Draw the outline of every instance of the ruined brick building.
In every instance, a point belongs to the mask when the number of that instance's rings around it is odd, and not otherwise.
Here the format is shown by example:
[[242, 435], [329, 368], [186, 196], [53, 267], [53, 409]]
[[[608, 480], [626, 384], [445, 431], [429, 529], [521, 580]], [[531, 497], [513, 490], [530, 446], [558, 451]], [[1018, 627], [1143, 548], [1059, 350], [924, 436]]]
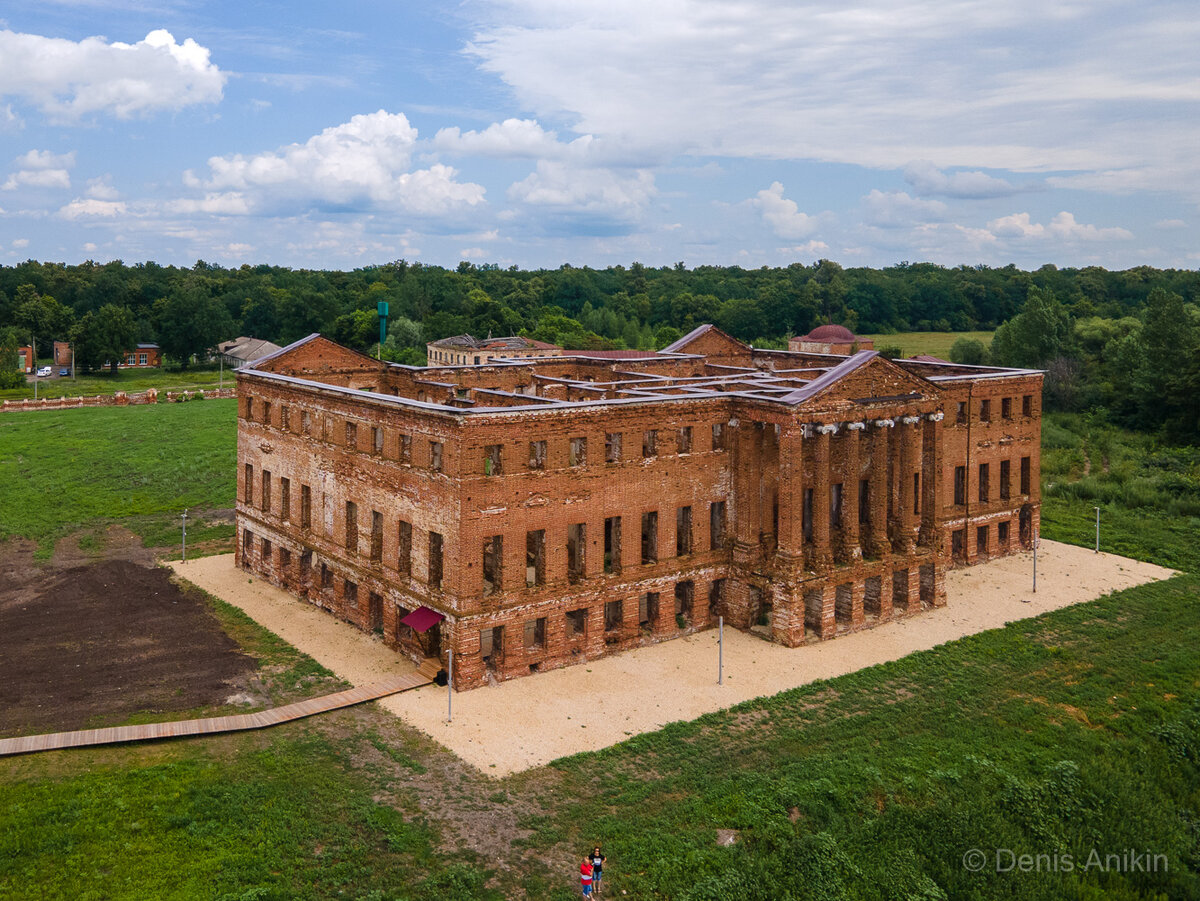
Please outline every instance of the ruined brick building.
[[466, 688], [584, 660], [715, 624], [716, 618], [792, 647], [945, 603], [944, 572], [952, 562], [970, 563], [1026, 546], [1037, 530], [1041, 372], [886, 359], [869, 350], [843, 356], [753, 349], [705, 325], [660, 352], [613, 352], [465, 366], [416, 368], [380, 362], [314, 335], [239, 371], [237, 562], [414, 656], [442, 658], [453, 648], [455, 687]]

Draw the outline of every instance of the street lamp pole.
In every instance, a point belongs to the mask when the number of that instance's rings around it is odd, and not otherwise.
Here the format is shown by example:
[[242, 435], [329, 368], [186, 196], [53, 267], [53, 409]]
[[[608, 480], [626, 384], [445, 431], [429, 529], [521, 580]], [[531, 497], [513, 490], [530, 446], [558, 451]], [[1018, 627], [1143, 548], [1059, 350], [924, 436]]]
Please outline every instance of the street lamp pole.
[[186, 507], [182, 515], [182, 549], [181, 562], [186, 562], [186, 534], [187, 510]]

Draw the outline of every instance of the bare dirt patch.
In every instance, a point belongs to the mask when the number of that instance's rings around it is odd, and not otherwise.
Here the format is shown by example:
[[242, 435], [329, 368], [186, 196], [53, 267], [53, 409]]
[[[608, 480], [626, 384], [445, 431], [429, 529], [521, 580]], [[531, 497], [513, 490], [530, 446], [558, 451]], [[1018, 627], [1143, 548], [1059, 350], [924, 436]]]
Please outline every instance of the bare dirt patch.
[[[0, 546], [0, 730], [0, 736], [77, 729], [122, 722], [135, 713], [184, 711], [224, 704], [231, 694], [243, 689], [256, 665], [221, 628], [197, 592], [186, 592], [171, 581], [169, 571], [146, 564], [145, 551], [115, 535], [107, 551], [118, 549], [117, 558], [81, 565], [36, 565], [33, 560], [34, 543], [18, 541]], [[75, 562], [81, 556], [77, 547], [62, 547], [61, 560]]]

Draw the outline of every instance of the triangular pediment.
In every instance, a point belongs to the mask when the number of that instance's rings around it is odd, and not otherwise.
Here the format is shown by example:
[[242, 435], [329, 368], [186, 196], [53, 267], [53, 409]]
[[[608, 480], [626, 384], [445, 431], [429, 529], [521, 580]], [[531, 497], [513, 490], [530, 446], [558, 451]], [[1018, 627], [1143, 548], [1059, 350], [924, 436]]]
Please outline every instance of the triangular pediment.
[[736, 339], [712, 325], [703, 325], [662, 349], [661, 353], [677, 353], [696, 354], [715, 357], [748, 356], [752, 353], [751, 347]]
[[873, 351], [861, 351], [783, 399], [787, 402], [804, 406], [825, 407], [844, 403], [865, 406], [934, 398], [939, 394], [936, 387], [929, 381], [904, 369]]
[[385, 369], [386, 365], [372, 357], [341, 345], [318, 334], [313, 334], [253, 363], [249, 368], [256, 370], [298, 376], [328, 373], [379, 371]]

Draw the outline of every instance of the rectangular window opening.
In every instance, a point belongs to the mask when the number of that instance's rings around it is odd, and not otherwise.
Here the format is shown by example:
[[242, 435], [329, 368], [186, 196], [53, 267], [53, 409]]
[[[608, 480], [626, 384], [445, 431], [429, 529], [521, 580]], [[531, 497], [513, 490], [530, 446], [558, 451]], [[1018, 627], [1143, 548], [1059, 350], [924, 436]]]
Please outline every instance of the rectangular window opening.
[[531, 441], [529, 445], [529, 469], [534, 470], [544, 470], [546, 466], [547, 445], [545, 440], [540, 441]]
[[370, 548], [370, 558], [372, 562], [382, 562], [383, 537], [383, 514], [378, 511], [372, 511], [371, 543]]
[[676, 528], [676, 556], [684, 556], [692, 553], [692, 506], [677, 507]]
[[402, 520], [399, 524], [398, 531], [398, 545], [397, 566], [399, 573], [407, 575], [411, 574], [412, 546], [412, 527], [410, 523]]
[[710, 584], [709, 593], [709, 609], [710, 613], [717, 613], [721, 611], [721, 605], [724, 599], [726, 580], [723, 578], [713, 580]]
[[966, 470], [965, 466], [956, 466], [954, 472], [954, 504], [958, 506], [966, 505]]
[[568, 561], [567, 574], [569, 583], [576, 583], [585, 577], [586, 545], [586, 525], [582, 523], [568, 524], [567, 535], [567, 555]]
[[524, 625], [524, 646], [528, 649], [541, 649], [545, 646], [546, 618], [542, 617], [534, 620], [526, 621]]
[[622, 433], [606, 433], [605, 438], [605, 457], [606, 463], [617, 463], [621, 461], [622, 447]]
[[351, 552], [357, 551], [358, 545], [358, 533], [357, 510], [356, 503], [347, 501], [345, 505], [345, 547]]
[[726, 532], [726, 501], [717, 501], [710, 504], [710, 548], [714, 550], [722, 548], [725, 544]]
[[586, 465], [587, 461], [587, 441], [586, 437], [570, 438], [569, 447], [569, 465], [573, 467]]
[[290, 519], [290, 479], [281, 476], [280, 481], [280, 517], [286, 521]]
[[612, 632], [617, 631], [621, 628], [623, 620], [623, 602], [619, 600], [605, 602], [604, 611], [604, 624], [605, 632]]
[[443, 581], [443, 566], [444, 562], [443, 543], [443, 536], [437, 532], [429, 531], [429, 559], [428, 563], [429, 581], [430, 588], [440, 588]]
[[430, 441], [430, 469], [435, 472], [442, 472], [443, 468], [443, 443], [435, 441]]
[[545, 530], [535, 530], [527, 532], [526, 575], [526, 582], [528, 587], [540, 586], [545, 584]]
[[500, 590], [502, 585], [503, 545], [503, 539], [501, 535], [496, 535], [485, 538], [483, 544], [482, 566], [483, 592], [487, 595]]
[[643, 441], [642, 456], [646, 458], [657, 456], [657, 430], [648, 430], [643, 433]]
[[303, 529], [307, 529], [311, 528], [311, 489], [309, 485], [301, 484], [301, 520], [300, 524]]
[[981, 503], [989, 501], [990, 487], [990, 465], [987, 463], [980, 463], [979, 468], [978, 499]]
[[657, 511], [643, 513], [641, 523], [641, 560], [642, 564], [657, 562], [657, 537], [658, 515]]
[[712, 448], [714, 451], [725, 450], [725, 423], [717, 423], [712, 425]]
[[567, 632], [569, 638], [577, 638], [586, 635], [587, 608], [570, 611], [566, 612]]
[[604, 573], [610, 573], [619, 572], [621, 568], [621, 516], [605, 518], [604, 547]]
[[680, 454], [690, 454], [692, 450], [693, 427], [689, 426], [679, 428], [677, 435], [677, 452]]
[[502, 446], [498, 444], [484, 446], [484, 475], [491, 476], [501, 475], [503, 473], [502, 460]]

